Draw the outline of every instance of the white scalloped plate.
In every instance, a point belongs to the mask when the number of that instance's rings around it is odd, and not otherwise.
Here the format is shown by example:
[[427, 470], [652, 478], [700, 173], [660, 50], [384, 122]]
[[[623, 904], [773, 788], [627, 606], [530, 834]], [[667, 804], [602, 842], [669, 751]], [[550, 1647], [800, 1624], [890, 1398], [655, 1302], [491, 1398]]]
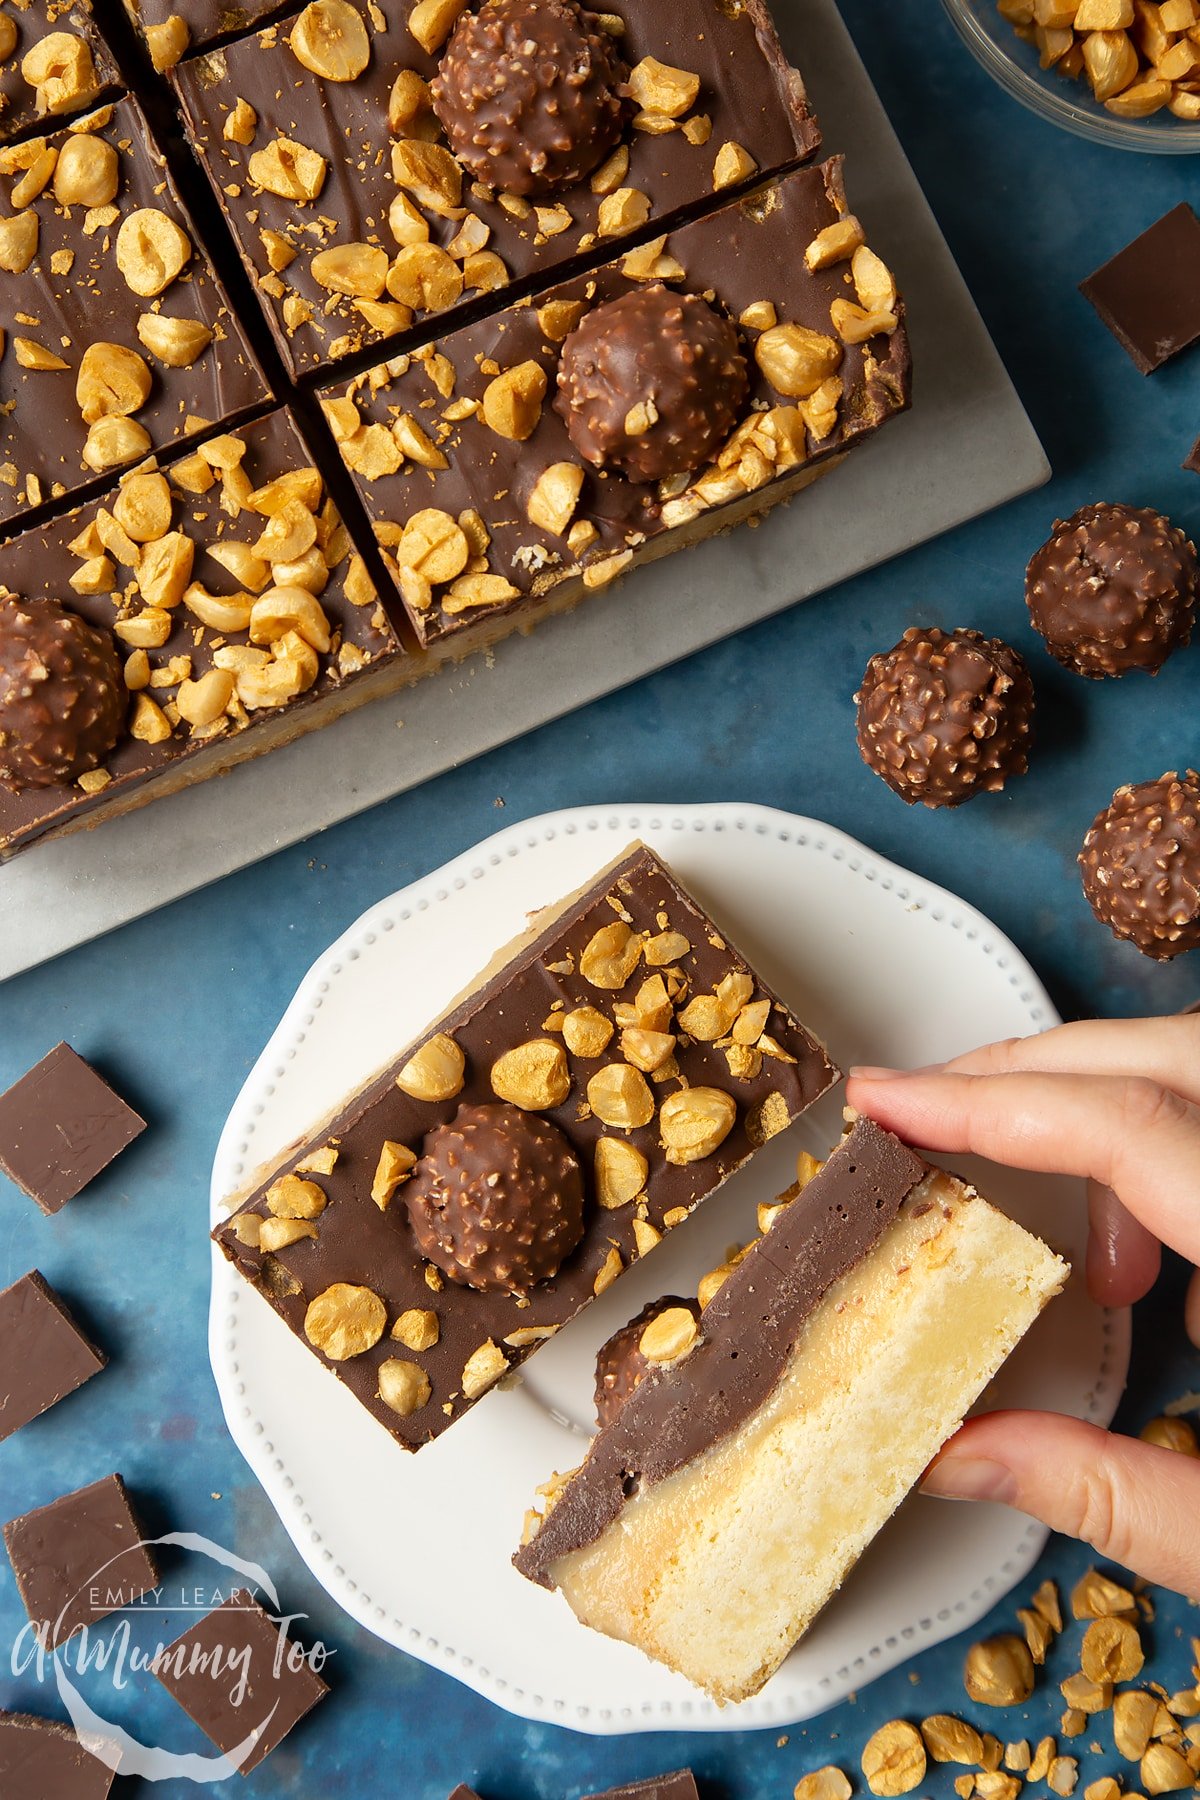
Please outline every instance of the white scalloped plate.
[[[972, 1624], [1032, 1568], [1046, 1533], [1006, 1509], [956, 1506], [916, 1496], [881, 1536], [834, 1604], [757, 1699], [722, 1711], [632, 1650], [585, 1631], [560, 1599], [524, 1583], [508, 1563], [535, 1485], [579, 1460], [589, 1420], [595, 1348], [654, 1293], [685, 1290], [753, 1225], [754, 1204], [787, 1186], [800, 1147], [824, 1154], [840, 1132], [839, 1093], [770, 1145], [713, 1201], [536, 1355], [516, 1389], [492, 1392], [460, 1424], [415, 1457], [404, 1454], [215, 1253], [209, 1351], [229, 1428], [308, 1566], [342, 1608], [378, 1636], [458, 1678], [512, 1713], [595, 1733], [780, 1726], [811, 1716], [918, 1651]], [[512, 827], [370, 910], [311, 969], [243, 1088], [220, 1139], [211, 1182], [215, 1219], [219, 1202], [420, 1030], [534, 908], [574, 888], [636, 835], [662, 853], [841, 1061], [921, 1065], [994, 1037], [1040, 1031], [1057, 1021], [1046, 992], [1015, 947], [975, 910], [823, 824], [757, 806], [641, 806], [566, 810]], [[1075, 1277], [989, 1392], [988, 1402], [1059, 1410], [1107, 1424], [1120, 1396], [1129, 1358], [1129, 1315], [1099, 1312]], [[967, 1168], [988, 1192], [1082, 1266], [1087, 1223], [1081, 1183]]]

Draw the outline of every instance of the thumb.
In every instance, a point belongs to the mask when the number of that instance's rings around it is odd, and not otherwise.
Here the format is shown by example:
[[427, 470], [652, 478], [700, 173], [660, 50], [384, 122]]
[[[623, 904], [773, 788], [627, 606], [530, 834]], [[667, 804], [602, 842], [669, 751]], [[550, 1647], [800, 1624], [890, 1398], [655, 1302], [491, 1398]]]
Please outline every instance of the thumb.
[[1170, 1450], [1117, 1436], [1078, 1420], [1048, 1413], [998, 1412], [967, 1422], [926, 1473], [921, 1491], [944, 1498], [993, 1501], [1008, 1504], [1064, 1534], [1086, 1541], [1101, 1555], [1150, 1579], [1200, 1601], [1200, 1537], [1195, 1526], [1200, 1513], [1200, 1460]]

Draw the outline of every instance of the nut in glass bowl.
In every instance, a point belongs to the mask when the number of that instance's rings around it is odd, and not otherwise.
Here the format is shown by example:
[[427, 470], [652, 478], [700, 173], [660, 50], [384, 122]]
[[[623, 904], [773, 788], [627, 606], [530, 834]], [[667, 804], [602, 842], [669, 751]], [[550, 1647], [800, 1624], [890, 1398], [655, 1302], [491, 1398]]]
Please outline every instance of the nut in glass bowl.
[[[1118, 0], [1062, 0], [1058, 6], [1044, 0], [1024, 6], [1020, 0], [1004, 0], [1003, 12], [994, 0], [942, 0], [951, 19], [978, 61], [1007, 91], [1034, 112], [1085, 139], [1146, 153], [1189, 154], [1200, 152], [1200, 59], [1196, 64], [1194, 89], [1190, 70], [1178, 84], [1172, 72], [1189, 60], [1189, 47], [1200, 57], [1200, 1], [1195, 5], [1197, 38], [1192, 39], [1183, 14], [1192, 10], [1191, 0], [1165, 0], [1137, 7], [1131, 29], [1076, 30], [1070, 21], [1082, 13], [1085, 26], [1096, 5], [1118, 18], [1128, 9]], [[1115, 82], [1125, 73], [1130, 79], [1105, 101], [1096, 97], [1089, 74], [1089, 58], [1105, 91], [1106, 77], [1098, 64], [1115, 65], [1121, 36], [1127, 36], [1138, 65], [1110, 75]], [[1054, 24], [1042, 25], [1041, 45], [1032, 39], [1038, 23], [1022, 23], [1025, 10], [1054, 18]], [[1171, 110], [1166, 89], [1183, 113], [1196, 108], [1195, 120]]]

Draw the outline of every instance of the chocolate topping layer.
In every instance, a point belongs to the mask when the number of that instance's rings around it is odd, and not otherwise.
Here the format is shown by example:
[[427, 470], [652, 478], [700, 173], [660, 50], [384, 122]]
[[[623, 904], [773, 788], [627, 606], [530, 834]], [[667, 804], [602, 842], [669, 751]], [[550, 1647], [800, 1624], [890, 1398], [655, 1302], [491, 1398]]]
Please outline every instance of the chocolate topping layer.
[[1120, 939], [1128, 941], [1154, 960], [1168, 960], [1200, 945], [1200, 773], [1186, 770], [1181, 776], [1171, 771], [1158, 780], [1120, 788], [1107, 809], [1100, 813], [1087, 834], [1079, 858], [1085, 894], [1098, 919]]
[[67, 785], [105, 761], [124, 729], [128, 700], [114, 638], [46, 597], [22, 598], [0, 592], [0, 783], [15, 791]]
[[613, 1419], [652, 1366], [641, 1351], [640, 1340], [647, 1325], [667, 1311], [678, 1308], [689, 1310], [698, 1321], [700, 1314], [698, 1301], [670, 1294], [647, 1303], [636, 1316], [611, 1336], [597, 1353], [595, 1403], [598, 1425], [601, 1429]]
[[620, 138], [626, 109], [617, 91], [627, 72], [611, 36], [573, 0], [485, 0], [477, 11], [467, 10], [460, 15], [431, 86], [434, 110], [459, 161], [481, 182], [500, 191], [525, 196], [545, 195], [578, 183], [601, 163]]
[[857, 696], [859, 749], [865, 763], [908, 803], [934, 807], [959, 805], [980, 792], [1000, 790], [1009, 778], [1027, 772], [1035, 698], [1027, 667], [1019, 653], [1002, 641], [964, 628], [948, 634], [937, 628], [912, 627], [890, 651], [872, 657]]
[[775, 1391], [807, 1321], [834, 1283], [859, 1263], [882, 1238], [907, 1194], [924, 1177], [926, 1165], [897, 1139], [869, 1121], [860, 1119], [826, 1164], [746, 1255], [701, 1315], [701, 1341], [684, 1361], [647, 1374], [614, 1419], [594, 1440], [582, 1467], [570, 1478], [534, 1536], [512, 1559], [519, 1572], [543, 1586], [553, 1587], [553, 1566], [559, 1559], [594, 1542], [613, 1523], [637, 1488], [667, 1479], [748, 1421]]
[[[384, 1302], [389, 1326], [409, 1311], [435, 1314], [437, 1340], [413, 1355], [432, 1387], [429, 1402], [402, 1418], [379, 1399], [379, 1364], [402, 1353], [387, 1333], [367, 1352], [327, 1366], [396, 1439], [414, 1450], [449, 1428], [478, 1395], [462, 1391], [465, 1364], [490, 1341], [513, 1369], [748, 1159], [764, 1138], [783, 1128], [832, 1084], [836, 1074], [822, 1049], [758, 975], [748, 975], [755, 995], [771, 1001], [769, 1033], [786, 1055], [751, 1058], [736, 1078], [718, 1043], [680, 1037], [675, 1052], [680, 1077], [646, 1086], [655, 1108], [679, 1086], [723, 1088], [737, 1113], [727, 1134], [701, 1161], [670, 1162], [657, 1114], [624, 1131], [605, 1124], [587, 1100], [596, 1075], [624, 1068], [615, 1008], [632, 1008], [644, 984], [664, 972], [640, 959], [619, 987], [598, 988], [582, 973], [593, 938], [622, 924], [647, 941], [676, 933], [689, 945], [666, 941], [690, 997], [709, 995], [730, 974], [747, 986], [746, 962], [652, 851], [638, 845], [552, 915], [530, 940], [497, 956], [475, 986], [417, 1041], [423, 1045], [434, 1032], [451, 1036], [465, 1058], [461, 1091], [444, 1100], [416, 1099], [395, 1084], [415, 1045], [313, 1130], [302, 1145], [213, 1233], [218, 1245], [303, 1342], [307, 1307], [312, 1298], [338, 1282], [367, 1287]], [[424, 1261], [405, 1217], [403, 1182], [385, 1212], [370, 1195], [385, 1140], [418, 1152], [426, 1135], [465, 1107], [495, 1104], [490, 1071], [503, 1051], [550, 1035], [565, 1045], [571, 1086], [562, 1103], [538, 1112], [563, 1134], [582, 1168], [587, 1196], [583, 1237], [553, 1277], [523, 1296], [452, 1286]], [[309, 1174], [329, 1202], [314, 1222], [317, 1235], [268, 1253], [255, 1239], [273, 1180], [336, 1141], [332, 1170]], [[631, 1184], [609, 1209], [597, 1203], [596, 1142], [615, 1137], [646, 1159], [639, 1191]], [[567, 1032], [566, 1016], [592, 1008], [612, 1030], [601, 1049]], [[625, 969], [592, 971], [618, 981]], [[563, 1023], [562, 1033], [546, 1030], [545, 1020]]]
[[1195, 545], [1161, 513], [1119, 504], [1100, 503], [1083, 508], [1066, 521], [1056, 521], [1052, 537], [1033, 555], [1027, 570], [1026, 597], [1032, 623], [1057, 661], [1077, 674], [1094, 679], [1122, 675], [1137, 668], [1155, 675], [1169, 656], [1190, 641], [1200, 581]]
[[555, 404], [579, 453], [596, 468], [617, 470], [637, 481], [654, 482], [698, 469], [709, 460], [737, 423], [750, 383], [735, 325], [696, 294], [679, 294], [658, 283], [632, 290], [588, 312], [563, 345]]
[[583, 1236], [584, 1184], [577, 1158], [560, 1131], [544, 1119], [506, 1103], [460, 1107], [453, 1120], [436, 1128], [425, 1138], [424, 1153], [403, 1191], [409, 1219], [422, 1254], [453, 1281], [478, 1290], [522, 1294], [553, 1276]]

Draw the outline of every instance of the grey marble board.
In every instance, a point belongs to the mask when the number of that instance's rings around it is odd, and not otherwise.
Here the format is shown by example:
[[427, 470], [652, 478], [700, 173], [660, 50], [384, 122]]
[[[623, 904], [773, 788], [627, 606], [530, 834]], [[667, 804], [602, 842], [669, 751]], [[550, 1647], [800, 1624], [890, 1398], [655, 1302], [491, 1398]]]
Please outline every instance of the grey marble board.
[[[535, 631], [359, 711], [259, 761], [95, 829], [32, 848], [0, 871], [0, 979], [6, 978], [394, 795], [1024, 493], [1049, 477], [1045, 455], [950, 254], [832, 0], [776, 0], [781, 37], [807, 80], [829, 151], [847, 151], [849, 194], [906, 293], [915, 365], [915, 409], [755, 531], [741, 530], [650, 566]], [[637, 606], [637, 633], [619, 628], [630, 605]]]

